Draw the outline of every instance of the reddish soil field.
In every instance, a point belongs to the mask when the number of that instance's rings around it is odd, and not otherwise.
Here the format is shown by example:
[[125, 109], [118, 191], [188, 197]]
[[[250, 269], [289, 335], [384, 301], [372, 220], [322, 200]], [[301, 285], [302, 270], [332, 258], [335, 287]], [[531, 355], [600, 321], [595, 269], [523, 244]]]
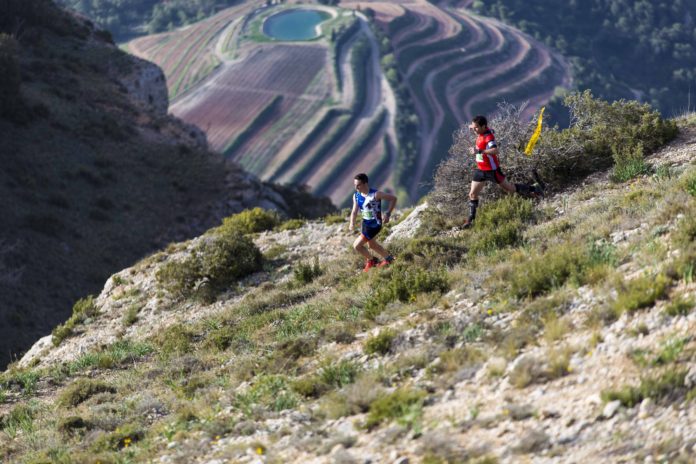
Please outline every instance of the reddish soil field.
[[[291, 107], [294, 99], [303, 95], [311, 82], [325, 65], [328, 51], [318, 46], [276, 45], [259, 51], [243, 61], [227, 67], [195, 91], [178, 101], [170, 108], [171, 112], [185, 121], [201, 127], [207, 133], [210, 146], [217, 150], [224, 150], [244, 128], [248, 126], [265, 106], [277, 95], [283, 95], [285, 99], [280, 111], [281, 115]], [[318, 89], [308, 89], [314, 92], [316, 98], [324, 98]], [[303, 98], [311, 98], [311, 93]]]

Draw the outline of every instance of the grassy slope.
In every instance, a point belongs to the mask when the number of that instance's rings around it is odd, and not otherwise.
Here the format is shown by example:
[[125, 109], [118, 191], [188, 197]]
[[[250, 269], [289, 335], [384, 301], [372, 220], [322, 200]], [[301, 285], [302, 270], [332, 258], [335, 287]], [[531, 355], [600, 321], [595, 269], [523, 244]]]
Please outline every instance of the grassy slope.
[[[617, 398], [629, 408], [648, 395], [658, 404], [653, 416], [684, 408], [696, 393], [683, 388], [683, 371], [695, 362], [696, 346], [681, 332], [694, 305], [693, 271], [696, 206], [696, 173], [693, 149], [675, 144], [652, 161], [661, 168], [628, 184], [610, 184], [602, 174], [580, 189], [556, 196], [534, 208], [529, 201], [511, 197], [482, 207], [476, 232], [452, 232], [456, 218], [434, 216], [425, 237], [392, 244], [401, 261], [388, 270], [357, 273], [358, 260], [346, 248], [351, 239], [320, 223], [295, 231], [255, 237], [267, 256], [266, 271], [223, 295], [212, 305], [174, 300], [148, 286], [155, 268], [186, 248], [178, 245], [112, 278], [103, 314], [83, 328], [96, 331], [106, 323], [138, 328], [137, 315], [128, 312], [146, 301], [156, 302], [151, 314], [166, 311], [161, 323], [184, 320], [166, 330], [140, 327], [133, 337], [56, 365], [11, 371], [4, 376], [0, 399], [5, 404], [0, 441], [8, 459], [72, 456], [77, 463], [90, 459], [142, 461], [169, 454], [183, 459], [242, 458], [248, 450], [279, 462], [325, 455], [339, 442], [385, 458], [395, 449], [427, 462], [447, 462], [449, 456], [486, 454], [470, 443], [490, 444], [488, 462], [494, 462], [522, 432], [541, 421], [538, 408], [528, 413], [513, 404], [534, 401], [529, 394], [541, 384], [548, 398], [559, 397], [575, 383], [563, 380], [589, 375], [593, 381], [581, 398], [602, 392], [605, 400]], [[642, 427], [625, 428], [623, 440], [613, 442], [611, 432], [602, 432], [597, 442], [604, 454], [633, 460], [664, 451], [654, 434], [641, 438]], [[377, 443], [340, 435], [330, 428], [330, 418], [347, 417], [374, 433]], [[311, 253], [285, 248], [288, 237], [315, 238], [321, 271], [313, 281], [307, 268]], [[618, 332], [632, 342], [660, 339], [627, 360], [608, 340], [605, 350], [593, 349]], [[465, 384], [475, 394], [463, 404], [446, 401], [450, 386]], [[394, 435], [386, 442], [378, 432], [390, 422], [417, 432], [412, 435]], [[524, 354], [540, 356], [543, 361], [505, 369]], [[677, 435], [670, 435], [669, 458], [678, 459], [681, 444]], [[573, 443], [554, 447], [555, 455], [571, 457]], [[497, 424], [506, 427], [505, 445], [496, 445]], [[500, 410], [502, 398], [490, 399], [504, 382], [505, 409]], [[642, 442], [637, 449], [624, 446], [627, 438]], [[483, 375], [473, 378], [462, 373], [471, 367]], [[607, 422], [593, 421], [589, 431], [600, 430]], [[656, 318], [667, 318], [662, 326], [645, 325]], [[619, 318], [628, 330], [611, 326]], [[611, 375], [601, 374], [601, 368], [612, 365]], [[451, 422], [452, 428], [428, 433]], [[614, 239], [629, 230], [628, 240]], [[688, 130], [693, 141], [694, 120]]]

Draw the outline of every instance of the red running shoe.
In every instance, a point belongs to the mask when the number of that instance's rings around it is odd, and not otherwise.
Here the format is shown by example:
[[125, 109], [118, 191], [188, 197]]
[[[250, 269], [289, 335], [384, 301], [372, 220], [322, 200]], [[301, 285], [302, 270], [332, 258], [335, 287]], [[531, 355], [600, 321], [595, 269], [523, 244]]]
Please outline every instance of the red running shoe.
[[385, 267], [389, 265], [393, 262], [395, 258], [393, 256], [389, 255], [382, 261], [376, 266], [380, 268]]
[[363, 272], [367, 272], [373, 267], [377, 266], [379, 262], [377, 259], [378, 258], [372, 258], [368, 260], [367, 260], [363, 269]]

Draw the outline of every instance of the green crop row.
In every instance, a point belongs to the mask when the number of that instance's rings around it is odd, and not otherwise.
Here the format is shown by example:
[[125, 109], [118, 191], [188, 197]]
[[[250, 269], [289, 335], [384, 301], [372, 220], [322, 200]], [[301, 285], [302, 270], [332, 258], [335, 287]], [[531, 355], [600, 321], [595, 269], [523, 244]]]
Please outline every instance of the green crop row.
[[340, 116], [346, 114], [348, 110], [341, 108], [330, 108], [305, 138], [290, 154], [271, 177], [269, 181], [275, 182], [289, 170], [294, 165], [298, 162], [301, 158], [320, 138], [328, 127]]
[[333, 63], [337, 86], [338, 91], [342, 91], [343, 79], [340, 70], [340, 58], [343, 48], [349, 40], [360, 28], [360, 21], [356, 19], [351, 25], [344, 29], [343, 28], [338, 31], [334, 42], [333, 53]]
[[329, 175], [325, 176], [323, 180], [315, 187], [315, 192], [322, 194], [353, 162], [357, 159], [358, 155], [366, 150], [384, 125], [384, 122], [388, 114], [385, 108], [380, 113], [370, 124], [367, 129], [341, 159], [333, 167]]
[[224, 151], [225, 156], [230, 156], [251, 138], [262, 126], [266, 124], [279, 108], [283, 100], [283, 95], [277, 95], [251, 122], [235, 139]]

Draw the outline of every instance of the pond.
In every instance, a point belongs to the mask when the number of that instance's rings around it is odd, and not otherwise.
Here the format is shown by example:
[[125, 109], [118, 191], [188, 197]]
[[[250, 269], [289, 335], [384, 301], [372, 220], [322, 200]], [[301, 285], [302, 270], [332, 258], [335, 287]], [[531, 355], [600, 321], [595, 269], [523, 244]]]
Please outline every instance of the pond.
[[322, 11], [305, 9], [292, 9], [271, 16], [266, 19], [263, 24], [263, 33], [271, 37], [280, 40], [291, 41], [308, 40], [318, 37], [320, 33], [318, 25], [330, 17], [328, 13]]

